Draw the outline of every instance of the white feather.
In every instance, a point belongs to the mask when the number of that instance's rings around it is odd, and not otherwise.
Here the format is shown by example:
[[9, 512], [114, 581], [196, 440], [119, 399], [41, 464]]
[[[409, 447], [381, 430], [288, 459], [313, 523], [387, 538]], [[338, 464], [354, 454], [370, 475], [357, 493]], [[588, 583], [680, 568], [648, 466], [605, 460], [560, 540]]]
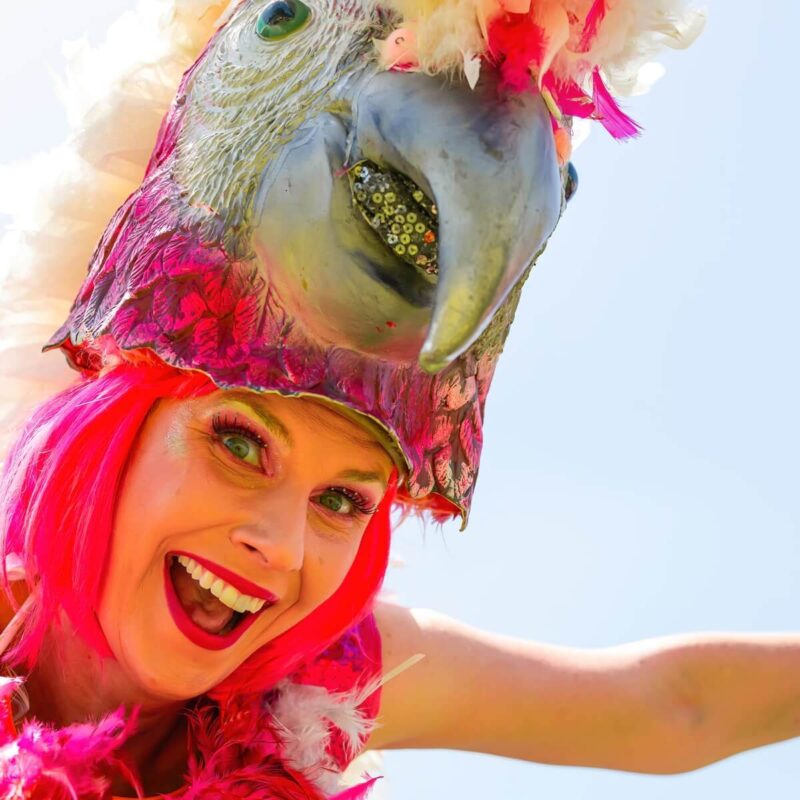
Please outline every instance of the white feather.
[[40, 348], [64, 320], [89, 263], [93, 249], [111, 215], [140, 182], [162, 118], [172, 100], [183, 72], [192, 64], [232, 3], [226, 0], [141, 0], [136, 10], [128, 12], [110, 27], [106, 41], [94, 50], [84, 40], [66, 45], [63, 52], [70, 63], [58, 89], [67, 109], [71, 133], [66, 143], [30, 161], [0, 168], [0, 211], [11, 215], [12, 222], [0, 245], [0, 405], [0, 455], [6, 447], [16, 425], [36, 403], [67, 385], [73, 377], [60, 354], [41, 355]]
[[282, 755], [292, 767], [300, 771], [323, 791], [331, 793], [341, 788], [341, 773], [328, 752], [332, 725], [344, 735], [351, 758], [359, 752], [363, 738], [367, 736], [374, 726], [374, 721], [365, 717], [358, 708], [377, 687], [375, 683], [364, 689], [346, 693], [332, 693], [320, 686], [302, 685], [286, 682], [278, 686], [279, 694], [271, 709], [283, 747]]
[[343, 775], [329, 754], [332, 726], [344, 736], [346, 749], [350, 758], [355, 758], [360, 752], [364, 741], [376, 725], [375, 720], [364, 716], [360, 708], [367, 699], [384, 685], [422, 660], [425, 655], [415, 654], [380, 678], [345, 693], [333, 693], [320, 686], [297, 684], [287, 680], [277, 686], [278, 694], [270, 708], [282, 745], [282, 755], [292, 767], [300, 771], [324, 792], [336, 792], [360, 780], [365, 769], [365, 762], [361, 760], [361, 767], [349, 769]]
[[[619, 94], [627, 95], [643, 89], [647, 81], [640, 78], [640, 71], [655, 55], [666, 47], [677, 49], [688, 47], [703, 30], [706, 12], [687, 8], [684, 0], [608, 0], [608, 10], [589, 52], [578, 52], [574, 33], [591, 8], [591, 0], [532, 0], [530, 8], [536, 22], [547, 34], [548, 50], [544, 68], [551, 66], [556, 75], [583, 83], [595, 67], [600, 67], [607, 76], [612, 89]], [[485, 54], [487, 50], [486, 22], [508, 10], [521, 11], [527, 6], [505, 0], [387, 0], [404, 19], [404, 25], [414, 27], [417, 45], [415, 55], [419, 70], [431, 73], [464, 69], [463, 53]], [[573, 29], [568, 36], [567, 20], [572, 20]]]

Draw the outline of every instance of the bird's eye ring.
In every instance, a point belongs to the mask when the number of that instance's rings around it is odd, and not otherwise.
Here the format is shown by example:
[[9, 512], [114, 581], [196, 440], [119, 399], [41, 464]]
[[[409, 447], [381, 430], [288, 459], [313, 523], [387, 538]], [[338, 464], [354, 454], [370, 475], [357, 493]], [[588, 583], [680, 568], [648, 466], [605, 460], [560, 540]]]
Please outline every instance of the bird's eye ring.
[[272, 0], [264, 9], [259, 16], [256, 25], [256, 32], [259, 37], [266, 40], [275, 40], [283, 38], [302, 28], [307, 22], [311, 15], [309, 7], [300, 0]]
[[578, 188], [578, 173], [573, 163], [569, 161], [567, 168], [564, 188], [565, 196], [565, 201], [568, 202], [573, 198]]

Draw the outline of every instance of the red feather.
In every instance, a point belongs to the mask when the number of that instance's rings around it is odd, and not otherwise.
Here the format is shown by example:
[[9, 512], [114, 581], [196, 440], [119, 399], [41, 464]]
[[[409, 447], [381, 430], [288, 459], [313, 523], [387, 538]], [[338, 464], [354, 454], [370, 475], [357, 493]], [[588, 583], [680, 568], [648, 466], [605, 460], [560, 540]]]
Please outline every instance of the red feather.
[[499, 65], [502, 84], [514, 91], [525, 91], [531, 87], [531, 66], [541, 65], [546, 49], [546, 33], [526, 14], [507, 13], [491, 21], [488, 30], [488, 48], [493, 58]]

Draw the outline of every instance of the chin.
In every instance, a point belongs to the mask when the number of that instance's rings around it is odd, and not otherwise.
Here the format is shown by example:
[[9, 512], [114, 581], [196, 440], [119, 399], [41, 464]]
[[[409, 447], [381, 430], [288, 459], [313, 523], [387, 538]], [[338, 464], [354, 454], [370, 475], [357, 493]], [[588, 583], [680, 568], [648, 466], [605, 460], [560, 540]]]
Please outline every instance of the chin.
[[162, 614], [146, 615], [153, 619], [159, 619], [158, 624], [148, 624], [136, 615], [129, 617], [125, 626], [116, 630], [112, 636], [106, 634], [113, 655], [130, 685], [138, 688], [142, 696], [152, 700], [168, 702], [185, 701], [204, 694], [224, 679], [236, 666], [229, 663], [223, 664], [218, 654], [203, 653], [186, 640], [164, 609]]
[[188, 700], [206, 693], [226, 677], [225, 672], [213, 673], [198, 661], [174, 655], [168, 657], [152, 658], [147, 655], [128, 653], [123, 655], [122, 665], [128, 675], [141, 689], [143, 693], [152, 698], [171, 702]]

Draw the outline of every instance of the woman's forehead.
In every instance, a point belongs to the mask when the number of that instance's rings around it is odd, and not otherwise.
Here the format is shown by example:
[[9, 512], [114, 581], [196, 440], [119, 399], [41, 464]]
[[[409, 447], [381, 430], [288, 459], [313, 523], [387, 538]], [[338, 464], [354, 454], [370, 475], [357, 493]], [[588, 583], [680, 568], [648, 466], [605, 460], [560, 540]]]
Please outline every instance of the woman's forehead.
[[243, 404], [256, 414], [269, 430], [288, 444], [292, 445], [292, 429], [300, 426], [313, 428], [314, 434], [332, 438], [344, 438], [358, 447], [377, 451], [384, 455], [387, 461], [392, 461], [381, 442], [373, 435], [366, 421], [362, 424], [352, 415], [346, 415], [333, 408], [328, 401], [319, 400], [306, 396], [301, 397], [287, 396], [271, 392], [261, 392], [245, 389], [222, 389], [210, 396], [210, 401]]

